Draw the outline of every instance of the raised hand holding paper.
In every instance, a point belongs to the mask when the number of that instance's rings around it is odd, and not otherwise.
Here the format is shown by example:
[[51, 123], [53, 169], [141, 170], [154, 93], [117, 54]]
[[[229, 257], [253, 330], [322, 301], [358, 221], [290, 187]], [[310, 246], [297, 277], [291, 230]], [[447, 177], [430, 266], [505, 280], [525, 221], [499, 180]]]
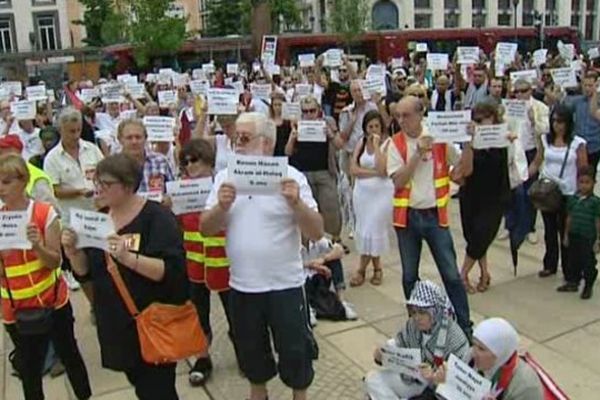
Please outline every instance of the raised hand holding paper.
[[76, 232], [78, 237], [77, 244], [77, 249], [89, 247], [96, 248], [108, 251], [108, 241], [107, 239], [110, 234], [115, 233], [114, 225], [109, 215], [92, 211], [77, 209], [70, 209], [70, 227]]
[[280, 192], [282, 179], [287, 177], [288, 157], [274, 157], [252, 156], [234, 154], [229, 157], [227, 169], [228, 173], [228, 178], [235, 186], [238, 193], [245, 194], [276, 194]]
[[29, 220], [27, 211], [0, 211], [0, 250], [18, 249], [27, 250], [32, 248], [32, 245], [27, 238], [27, 225]]

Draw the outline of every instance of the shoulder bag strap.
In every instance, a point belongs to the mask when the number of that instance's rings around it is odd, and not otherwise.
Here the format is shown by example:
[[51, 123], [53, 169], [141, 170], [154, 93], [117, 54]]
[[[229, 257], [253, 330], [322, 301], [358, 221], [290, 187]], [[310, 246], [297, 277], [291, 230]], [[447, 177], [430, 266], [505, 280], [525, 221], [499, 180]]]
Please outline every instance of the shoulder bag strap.
[[127, 309], [131, 316], [135, 318], [139, 313], [139, 311], [119, 271], [117, 266], [110, 255], [105, 252], [105, 256], [107, 269], [112, 278], [115, 285]]
[[572, 141], [568, 143], [567, 150], [562, 164], [561, 169], [559, 176], [560, 179], [562, 179], [564, 174], [564, 172], [568, 158]]

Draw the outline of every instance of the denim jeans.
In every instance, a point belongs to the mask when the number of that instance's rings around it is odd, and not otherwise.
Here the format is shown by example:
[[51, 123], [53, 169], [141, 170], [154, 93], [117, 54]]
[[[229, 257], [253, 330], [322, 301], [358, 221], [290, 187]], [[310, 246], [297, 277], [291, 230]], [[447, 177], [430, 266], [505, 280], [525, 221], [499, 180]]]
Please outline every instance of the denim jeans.
[[420, 210], [408, 209], [408, 224], [406, 228], [396, 228], [402, 268], [403, 291], [407, 300], [419, 276], [419, 268], [423, 239], [430, 249], [450, 300], [454, 307], [458, 323], [470, 338], [471, 330], [470, 314], [466, 291], [459, 273], [456, 261], [456, 255], [450, 230], [439, 226], [436, 209]]

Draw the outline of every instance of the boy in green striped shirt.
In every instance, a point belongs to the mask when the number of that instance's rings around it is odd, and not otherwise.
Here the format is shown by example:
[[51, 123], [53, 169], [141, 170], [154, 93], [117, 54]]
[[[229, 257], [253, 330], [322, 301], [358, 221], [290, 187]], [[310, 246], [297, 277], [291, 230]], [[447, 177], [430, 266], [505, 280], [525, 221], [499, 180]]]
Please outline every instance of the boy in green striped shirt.
[[565, 270], [566, 283], [558, 288], [558, 292], [574, 292], [578, 291], [580, 280], [584, 278], [584, 287], [581, 295], [581, 299], [588, 299], [592, 297], [593, 286], [598, 274], [596, 266], [596, 254], [600, 248], [600, 198], [594, 195], [593, 191], [595, 183], [595, 172], [593, 167], [588, 166], [578, 169], [577, 193], [567, 198], [567, 214], [565, 232], [564, 245], [568, 247], [568, 266]]

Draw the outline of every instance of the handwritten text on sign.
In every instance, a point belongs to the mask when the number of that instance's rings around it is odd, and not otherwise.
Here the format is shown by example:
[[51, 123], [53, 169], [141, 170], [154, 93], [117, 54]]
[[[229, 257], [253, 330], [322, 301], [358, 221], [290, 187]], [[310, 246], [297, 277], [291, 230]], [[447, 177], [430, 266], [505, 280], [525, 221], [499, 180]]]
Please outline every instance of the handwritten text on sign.
[[109, 215], [92, 211], [77, 209], [70, 209], [70, 224], [72, 229], [76, 232], [78, 237], [77, 242], [77, 248], [82, 248], [91, 247], [108, 251], [108, 244], [107, 239], [109, 235], [115, 232], [113, 223]]
[[528, 118], [528, 105], [526, 101], [522, 100], [502, 99], [502, 103], [505, 109], [505, 116], [509, 118], [524, 120]]
[[238, 193], [271, 194], [280, 193], [281, 181], [287, 177], [288, 157], [273, 157], [251, 156], [232, 154], [228, 160], [228, 179], [233, 182]]
[[148, 140], [152, 142], [172, 142], [174, 139], [174, 130], [175, 122], [174, 118], [170, 117], [151, 116], [147, 116], [143, 118], [143, 123], [146, 128], [148, 136]]
[[513, 85], [519, 80], [524, 80], [532, 84], [536, 82], [538, 78], [537, 74], [537, 70], [533, 69], [532, 70], [528, 70], [516, 71], [510, 73], [510, 78]]
[[45, 101], [47, 98], [47, 93], [45, 85], [38, 85], [34, 86], [30, 86], [26, 88], [26, 91], [27, 99], [33, 101]]
[[14, 102], [10, 104], [10, 109], [12, 114], [16, 120], [30, 120], [35, 119], [36, 111], [36, 106], [35, 101], [24, 100], [26, 101], [20, 101]]
[[326, 142], [326, 126], [325, 121], [321, 120], [317, 121], [298, 121], [298, 142]]
[[503, 64], [511, 64], [515, 59], [517, 51], [518, 45], [517, 43], [498, 42], [496, 46], [495, 54], [496, 60]]
[[457, 61], [458, 64], [477, 64], [479, 61], [479, 55], [480, 49], [476, 46], [468, 46], [460, 47], [460, 45], [457, 49], [458, 56]]
[[237, 114], [237, 108], [239, 100], [239, 95], [237, 89], [230, 89], [210, 88], [207, 93], [208, 103], [208, 114], [225, 115], [233, 115]]
[[444, 142], [448, 143], [459, 142], [467, 142], [471, 140], [471, 138], [467, 133], [467, 127], [471, 120], [471, 115], [470, 111], [449, 111], [447, 112], [429, 112], [428, 119], [429, 132], [434, 138], [435, 142]]
[[26, 231], [29, 219], [26, 211], [0, 211], [0, 250], [19, 249], [31, 249], [32, 245], [27, 238]]
[[501, 148], [508, 147], [510, 143], [507, 137], [508, 133], [508, 127], [506, 123], [505, 124], [487, 125], [479, 125], [476, 127], [475, 134], [473, 141], [473, 148], [478, 149]]
[[167, 194], [170, 196], [173, 204], [172, 210], [175, 215], [179, 215], [188, 213], [199, 212], [203, 210], [208, 196], [213, 185], [212, 177], [198, 179], [173, 181], [166, 183]]
[[448, 66], [449, 58], [447, 53], [427, 53], [427, 65], [429, 69], [434, 70], [446, 70]]
[[445, 383], [438, 385], [436, 393], [446, 399], [451, 400], [480, 400], [490, 393], [491, 387], [491, 382], [487, 379], [481, 376], [475, 371], [453, 354], [451, 354], [448, 362], [448, 366]]
[[405, 348], [400, 348], [390, 344], [386, 344], [381, 348], [382, 360], [382, 364], [384, 368], [398, 372], [416, 379], [423, 379], [420, 374], [419, 367], [422, 361], [421, 358], [421, 349]]
[[569, 66], [565, 68], [560, 68], [550, 69], [551, 73], [554, 83], [558, 85], [563, 88], [569, 88], [578, 86], [575, 70]]
[[164, 91], [159, 91], [158, 94], [159, 106], [162, 108], [167, 108], [171, 106], [172, 105], [176, 105], [177, 103], [177, 95], [175, 91], [170, 90], [166, 90]]
[[285, 120], [300, 120], [301, 116], [301, 107], [299, 102], [287, 103], [287, 102], [282, 104], [282, 118]]

